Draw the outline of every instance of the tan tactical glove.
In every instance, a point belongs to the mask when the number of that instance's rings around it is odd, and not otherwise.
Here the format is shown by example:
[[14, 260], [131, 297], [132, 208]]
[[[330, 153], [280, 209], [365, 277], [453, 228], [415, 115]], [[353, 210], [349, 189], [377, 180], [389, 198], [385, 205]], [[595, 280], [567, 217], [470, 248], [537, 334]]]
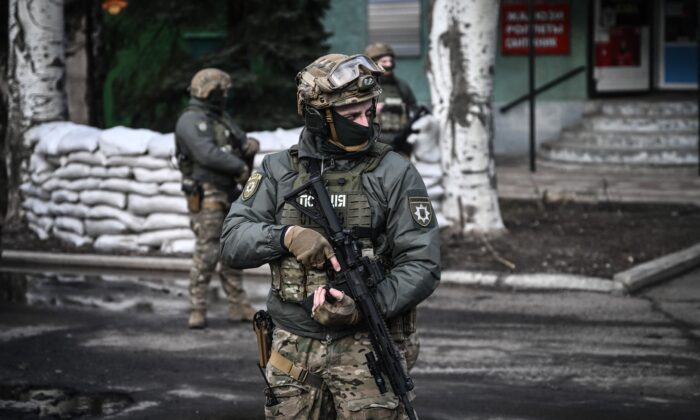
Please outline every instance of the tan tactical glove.
[[244, 169], [233, 179], [239, 184], [245, 184], [250, 176], [250, 171], [249, 167], [245, 164]]
[[258, 140], [254, 139], [255, 138], [248, 137], [245, 142], [242, 146], [242, 152], [245, 157], [250, 157], [255, 155], [259, 150], [260, 145]]
[[284, 238], [284, 245], [297, 259], [301, 263], [308, 268], [321, 268], [326, 260], [335, 254], [330, 244], [323, 235], [311, 229], [295, 225], [290, 227], [286, 232]]
[[[315, 308], [312, 314], [312, 318], [322, 325], [329, 327], [337, 327], [341, 326], [354, 325], [358, 323], [360, 319], [360, 315], [356, 307], [354, 300], [347, 295], [343, 294], [341, 298], [337, 300], [332, 304], [325, 300]], [[322, 288], [315, 293], [325, 293], [326, 291]]]

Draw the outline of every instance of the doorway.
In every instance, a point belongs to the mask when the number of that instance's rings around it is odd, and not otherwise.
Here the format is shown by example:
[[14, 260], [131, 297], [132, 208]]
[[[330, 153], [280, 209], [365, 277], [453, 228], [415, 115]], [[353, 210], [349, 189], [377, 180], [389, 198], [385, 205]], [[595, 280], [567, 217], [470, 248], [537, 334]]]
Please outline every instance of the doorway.
[[659, 27], [658, 59], [657, 68], [657, 86], [662, 89], [674, 90], [691, 89], [698, 89], [698, 17], [698, 0], [667, 0], [659, 3], [658, 23]]
[[592, 45], [589, 61], [592, 69], [589, 80], [591, 96], [602, 96], [675, 90], [693, 90], [698, 88], [698, 9], [697, 0], [594, 0], [592, 9], [591, 26]]
[[651, 58], [652, 10], [652, 0], [596, 0], [594, 4], [593, 17], [593, 61], [592, 84], [593, 92], [597, 94], [631, 92], [645, 92], [651, 89]]

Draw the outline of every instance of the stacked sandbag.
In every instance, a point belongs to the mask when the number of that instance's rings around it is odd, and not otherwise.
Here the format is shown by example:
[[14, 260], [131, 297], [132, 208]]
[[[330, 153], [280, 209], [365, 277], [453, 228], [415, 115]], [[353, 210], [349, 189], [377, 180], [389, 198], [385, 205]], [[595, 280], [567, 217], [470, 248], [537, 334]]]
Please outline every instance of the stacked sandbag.
[[182, 241], [193, 244], [193, 235], [190, 229], [185, 200], [180, 189], [180, 173], [171, 163], [174, 147], [173, 135], [159, 133], [148, 130], [119, 127], [103, 130], [66, 122], [44, 124], [28, 131], [24, 139], [33, 152], [29, 161], [29, 176], [21, 187], [24, 197], [23, 205], [29, 227], [40, 238], [54, 237], [77, 246], [92, 244], [96, 249], [122, 251], [180, 250], [187, 248]]
[[[25, 143], [33, 151], [25, 181], [21, 187], [24, 208], [29, 228], [41, 239], [55, 237], [78, 246], [91, 244], [99, 250], [114, 251], [143, 252], [157, 250], [167, 253], [191, 253], [194, 247], [194, 238], [190, 228], [185, 199], [180, 188], [181, 174], [174, 165], [174, 135], [160, 133], [148, 130], [119, 127], [103, 130], [67, 122], [53, 122], [32, 128], [25, 134]], [[444, 193], [436, 135], [429, 134], [429, 130], [421, 130], [415, 145], [414, 163], [423, 177], [436, 210]], [[260, 141], [260, 152], [254, 161], [257, 168], [265, 155], [284, 150], [297, 143], [302, 127], [296, 129], [252, 132], [248, 135]], [[444, 219], [438, 211], [437, 221], [444, 226]]]
[[288, 149], [290, 147], [297, 144], [303, 127], [286, 130], [279, 128], [273, 131], [250, 132], [246, 135], [257, 140], [260, 144], [260, 148], [259, 152], [256, 156], [254, 166], [259, 168], [265, 155]]

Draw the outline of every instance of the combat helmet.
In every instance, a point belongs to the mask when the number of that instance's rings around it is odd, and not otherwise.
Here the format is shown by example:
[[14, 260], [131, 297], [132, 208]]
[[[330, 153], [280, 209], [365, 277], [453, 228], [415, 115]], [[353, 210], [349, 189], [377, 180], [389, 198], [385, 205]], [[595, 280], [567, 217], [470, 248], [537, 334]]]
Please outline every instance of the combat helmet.
[[231, 77], [225, 72], [215, 68], [206, 68], [197, 72], [191, 80], [190, 89], [190, 96], [201, 99], [206, 99], [213, 90], [220, 89], [226, 92], [231, 86]]
[[381, 94], [381, 88], [377, 82], [377, 77], [384, 73], [383, 68], [364, 55], [357, 55], [329, 54], [319, 58], [299, 72], [296, 77], [297, 91], [297, 108], [299, 115], [304, 115], [304, 107], [309, 106], [319, 110], [361, 102], [377, 97]]
[[378, 59], [385, 56], [390, 56], [394, 58], [395, 54], [391, 46], [385, 43], [380, 42], [376, 42], [368, 45], [365, 49], [364, 54], [374, 60]]
[[382, 90], [377, 81], [377, 77], [383, 74], [384, 69], [366, 56], [360, 54], [349, 56], [341, 54], [329, 54], [319, 58], [299, 72], [296, 77], [297, 91], [297, 108], [299, 115], [304, 117], [306, 127], [310, 132], [323, 137], [328, 136], [331, 142], [342, 149], [351, 152], [366, 149], [369, 142], [351, 146], [342, 144], [337, 133], [332, 108], [359, 103], [374, 99], [381, 94]]

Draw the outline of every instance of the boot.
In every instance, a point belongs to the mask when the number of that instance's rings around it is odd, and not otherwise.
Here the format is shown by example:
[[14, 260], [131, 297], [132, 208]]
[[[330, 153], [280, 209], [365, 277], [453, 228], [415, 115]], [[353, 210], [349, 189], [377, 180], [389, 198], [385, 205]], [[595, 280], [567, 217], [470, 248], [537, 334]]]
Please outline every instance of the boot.
[[229, 321], [234, 322], [248, 321], [252, 321], [255, 314], [257, 310], [253, 308], [250, 304], [246, 303], [236, 303], [231, 305], [229, 309]]
[[201, 329], [206, 328], [207, 324], [206, 317], [206, 310], [202, 309], [193, 309], [190, 314], [188, 325], [190, 329]]

